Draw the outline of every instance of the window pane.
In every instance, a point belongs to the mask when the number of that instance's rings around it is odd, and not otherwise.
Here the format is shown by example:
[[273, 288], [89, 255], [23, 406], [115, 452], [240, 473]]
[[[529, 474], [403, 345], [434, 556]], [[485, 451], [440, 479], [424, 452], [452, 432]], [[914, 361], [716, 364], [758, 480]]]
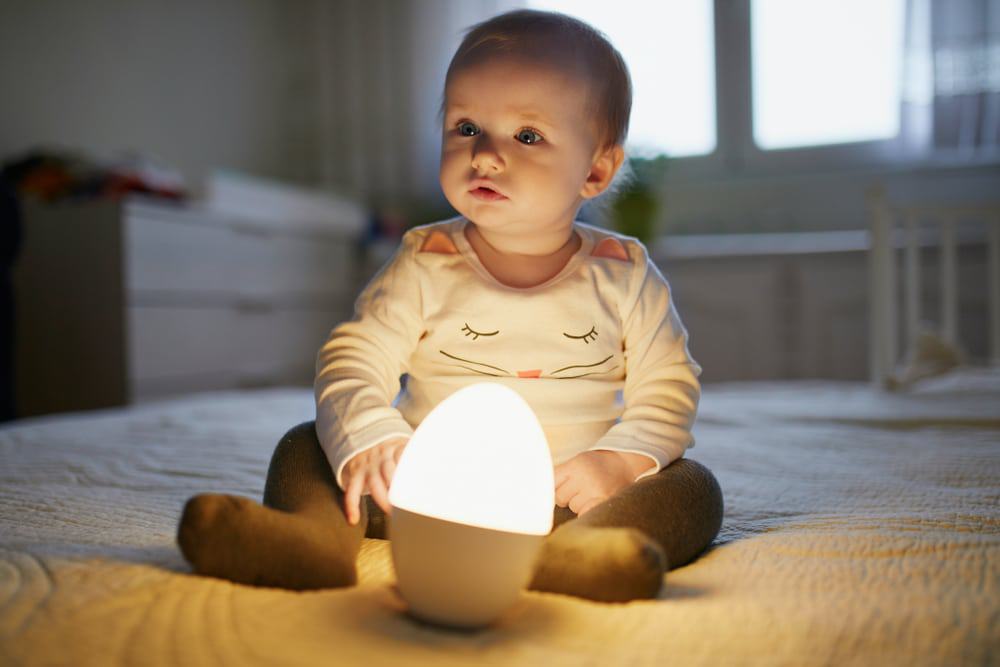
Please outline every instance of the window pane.
[[763, 149], [774, 149], [893, 138], [898, 134], [904, 6], [901, 0], [752, 0], [752, 67], [754, 140]]
[[627, 148], [635, 156], [650, 157], [664, 153], [673, 156], [690, 156], [711, 153], [716, 146], [714, 38], [712, 0], [685, 0], [681, 2], [651, 2], [647, 0], [529, 0], [525, 4], [531, 8], [562, 12], [585, 21], [604, 33], [621, 53], [629, 68], [633, 84], [633, 104]]

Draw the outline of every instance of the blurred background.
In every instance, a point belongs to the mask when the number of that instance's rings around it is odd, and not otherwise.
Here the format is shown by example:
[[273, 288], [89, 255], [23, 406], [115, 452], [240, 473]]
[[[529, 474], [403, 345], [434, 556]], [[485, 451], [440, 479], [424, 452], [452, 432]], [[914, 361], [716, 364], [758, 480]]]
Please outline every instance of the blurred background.
[[[436, 117], [447, 64], [466, 27], [500, 12], [524, 6], [573, 13], [606, 33], [630, 65], [635, 91], [629, 150], [633, 177], [617, 196], [586, 207], [581, 218], [643, 238], [670, 281], [705, 381], [803, 379], [867, 380], [870, 376], [870, 223], [883, 204], [973, 206], [1000, 200], [1000, 0], [617, 0], [213, 0], [0, 0], [0, 160], [3, 164], [1, 418], [124, 404], [194, 391], [311, 383], [314, 354], [330, 327], [349, 316], [353, 297], [408, 227], [453, 215], [436, 182], [440, 133]], [[970, 363], [990, 360], [987, 303], [997, 275], [989, 273], [985, 227], [963, 222], [957, 226], [957, 323], [949, 341]], [[930, 229], [917, 244], [922, 261], [921, 326], [937, 328], [944, 258]]]

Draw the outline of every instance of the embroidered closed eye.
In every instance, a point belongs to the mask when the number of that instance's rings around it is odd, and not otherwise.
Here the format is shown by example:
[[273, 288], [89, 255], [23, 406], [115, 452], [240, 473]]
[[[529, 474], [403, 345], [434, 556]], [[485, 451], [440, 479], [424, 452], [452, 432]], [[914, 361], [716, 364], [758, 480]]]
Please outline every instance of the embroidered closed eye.
[[588, 346], [590, 341], [595, 340], [598, 335], [595, 327], [592, 327], [588, 332], [582, 335], [574, 335], [564, 332], [563, 335], [568, 338], [578, 340], [583, 340]]
[[487, 333], [483, 332], [474, 331], [466, 322], [461, 330], [466, 337], [473, 336], [473, 340], [477, 340], [481, 336], [493, 336], [498, 334], [499, 330]]

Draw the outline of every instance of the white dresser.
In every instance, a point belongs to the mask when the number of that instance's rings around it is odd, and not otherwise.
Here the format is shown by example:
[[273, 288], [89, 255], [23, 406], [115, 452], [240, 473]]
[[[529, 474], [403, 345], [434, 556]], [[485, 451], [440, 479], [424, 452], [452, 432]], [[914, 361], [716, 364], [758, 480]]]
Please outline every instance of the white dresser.
[[318, 227], [283, 229], [279, 223], [261, 224], [185, 206], [129, 198], [120, 202], [28, 206], [25, 212], [23, 249], [15, 267], [16, 315], [16, 399], [19, 416], [111, 406], [194, 391], [279, 385], [311, 385], [316, 351], [331, 328], [350, 315], [354, 298], [371, 270], [358, 251], [356, 235]]

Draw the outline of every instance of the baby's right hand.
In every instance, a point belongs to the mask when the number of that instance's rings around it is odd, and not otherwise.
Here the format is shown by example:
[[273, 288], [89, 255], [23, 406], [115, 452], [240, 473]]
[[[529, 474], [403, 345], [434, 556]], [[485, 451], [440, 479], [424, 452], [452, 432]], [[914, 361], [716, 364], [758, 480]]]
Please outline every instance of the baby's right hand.
[[409, 438], [397, 437], [385, 441], [351, 458], [342, 470], [341, 476], [345, 491], [345, 504], [344, 511], [350, 525], [356, 525], [360, 519], [360, 499], [365, 492], [370, 493], [373, 499], [387, 515], [392, 511], [388, 499], [388, 491], [397, 464]]

